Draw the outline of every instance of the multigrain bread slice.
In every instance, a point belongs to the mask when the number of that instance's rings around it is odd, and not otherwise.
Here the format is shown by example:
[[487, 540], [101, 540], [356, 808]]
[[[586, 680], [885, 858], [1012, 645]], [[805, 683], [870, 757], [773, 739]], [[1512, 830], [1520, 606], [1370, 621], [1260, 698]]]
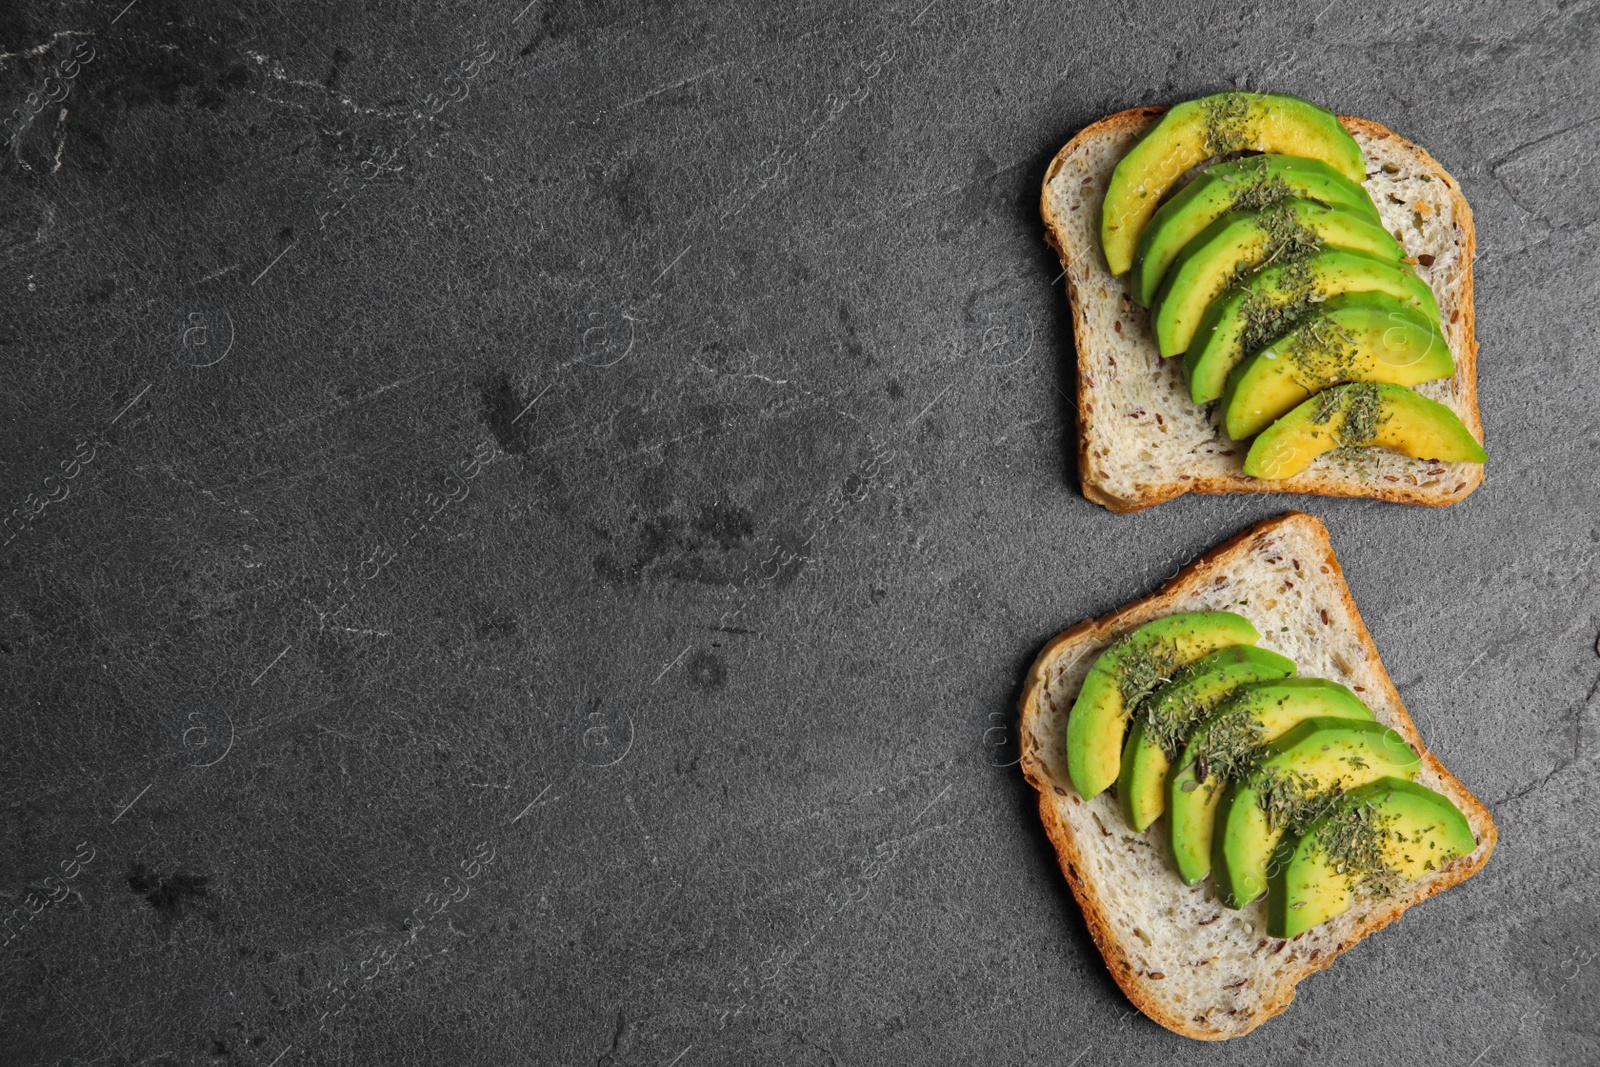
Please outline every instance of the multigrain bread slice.
[[[1325, 527], [1313, 516], [1292, 512], [1256, 525], [1187, 566], [1157, 594], [1060, 634], [1045, 647], [1027, 675], [1020, 703], [1021, 767], [1040, 797], [1040, 813], [1064, 874], [1111, 973], [1131, 1001], [1154, 1021], [1184, 1036], [1212, 1041], [1241, 1036], [1288, 1007], [1297, 983], [1421, 901], [1477, 873], [1493, 850], [1498, 835], [1489, 811], [1426, 750], [1351, 599]], [[1302, 677], [1324, 677], [1348, 686], [1372, 708], [1378, 721], [1398, 731], [1423, 758], [1416, 782], [1448, 796], [1468, 819], [1477, 848], [1386, 900], [1361, 902], [1345, 914], [1286, 941], [1267, 938], [1264, 898], [1236, 912], [1216, 902], [1209, 882], [1187, 888], [1173, 870], [1164, 839], [1165, 818], [1141, 835], [1127, 827], [1110, 790], [1084, 802], [1069, 783], [1065, 746], [1069, 711], [1090, 665], [1113, 640], [1139, 625], [1170, 613], [1225, 609], [1248, 617], [1262, 635], [1259, 646], [1295, 659]]]
[[[1243, 475], [1242, 466], [1247, 447], [1224, 436], [1215, 404], [1202, 408], [1189, 399], [1180, 358], [1161, 359], [1149, 327], [1149, 313], [1132, 302], [1129, 275], [1110, 275], [1099, 242], [1100, 205], [1113, 169], [1134, 140], [1164, 109], [1147, 107], [1120, 112], [1085, 128], [1059, 152], [1046, 172], [1040, 204], [1049, 242], [1061, 257], [1071, 307], [1078, 362], [1079, 471], [1085, 497], [1115, 511], [1135, 511], [1186, 493], [1289, 492], [1373, 498], [1427, 505], [1448, 505], [1469, 495], [1482, 481], [1482, 464], [1420, 460], [1382, 449], [1342, 450], [1317, 459], [1306, 472], [1285, 481], [1265, 481]], [[1397, 237], [1436, 296], [1457, 370], [1453, 378], [1417, 385], [1415, 390], [1452, 408], [1481, 443], [1482, 429], [1477, 400], [1472, 271], [1475, 237], [1471, 211], [1456, 181], [1425, 151], [1377, 123], [1341, 115], [1341, 120], [1362, 148], [1368, 165], [1365, 183], [1387, 229]]]

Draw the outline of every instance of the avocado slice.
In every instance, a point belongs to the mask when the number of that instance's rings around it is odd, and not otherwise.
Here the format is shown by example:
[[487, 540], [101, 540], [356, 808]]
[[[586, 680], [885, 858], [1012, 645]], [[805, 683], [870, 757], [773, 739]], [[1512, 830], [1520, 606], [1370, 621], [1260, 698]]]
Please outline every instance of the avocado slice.
[[1275, 154], [1264, 154], [1215, 165], [1202, 172], [1155, 212], [1141, 235], [1132, 279], [1133, 299], [1142, 306], [1149, 307], [1170, 264], [1186, 244], [1222, 215], [1237, 210], [1257, 210], [1292, 195], [1352, 211], [1381, 226], [1380, 214], [1365, 188], [1322, 161]]
[[1289, 332], [1240, 363], [1231, 374], [1222, 401], [1222, 426], [1231, 439], [1244, 441], [1328, 386], [1350, 382], [1385, 382], [1404, 386], [1451, 376], [1456, 369], [1447, 343], [1430, 318], [1383, 293], [1348, 293], [1328, 299]]
[[1382, 446], [1413, 457], [1452, 462], [1486, 462], [1487, 454], [1456, 414], [1444, 405], [1397, 385], [1367, 382], [1331, 387], [1299, 405], [1259, 434], [1251, 446], [1243, 465], [1244, 474], [1268, 480], [1283, 480], [1302, 472], [1319, 456], [1337, 447]]
[[1124, 746], [1117, 793], [1126, 823], [1141, 833], [1166, 810], [1166, 781], [1171, 760], [1177, 756], [1192, 727], [1247, 684], [1292, 677], [1297, 669], [1293, 660], [1261, 648], [1239, 644], [1214, 652], [1194, 662], [1164, 687], [1152, 694], [1136, 711]]
[[1228, 374], [1237, 363], [1287, 332], [1304, 315], [1325, 299], [1347, 292], [1382, 292], [1407, 303], [1438, 325], [1441, 321], [1434, 292], [1408, 265], [1372, 255], [1329, 247], [1299, 263], [1275, 265], [1256, 271], [1207, 307], [1184, 357], [1192, 401], [1199, 405], [1221, 398]]
[[1448, 861], [1473, 851], [1478, 843], [1468, 822], [1450, 798], [1403, 778], [1386, 777], [1347, 792], [1328, 813], [1309, 824], [1298, 838], [1286, 837], [1274, 854], [1267, 892], [1267, 935], [1287, 939], [1345, 912], [1364, 883], [1389, 889], [1394, 881], [1414, 882]]
[[1327, 811], [1341, 792], [1388, 776], [1410, 780], [1420, 767], [1420, 760], [1398, 733], [1376, 722], [1313, 717], [1267, 746], [1253, 771], [1227, 789], [1217, 811], [1212, 861], [1219, 898], [1226, 907], [1241, 908], [1266, 891], [1271, 858], [1281, 839]]
[[1219, 218], [1188, 243], [1172, 262], [1153, 305], [1154, 330], [1162, 356], [1181, 355], [1190, 345], [1207, 307], [1247, 272], [1277, 261], [1292, 262], [1310, 257], [1326, 245], [1368, 253], [1397, 263], [1403, 261], [1404, 249], [1383, 227], [1348, 209], [1322, 206], [1306, 199], [1291, 197], [1258, 211], [1233, 212]]
[[1187, 885], [1195, 885], [1211, 873], [1216, 811], [1229, 780], [1248, 771], [1259, 748], [1312, 717], [1371, 721], [1373, 712], [1346, 687], [1322, 678], [1304, 678], [1249, 685], [1196, 726], [1167, 780], [1168, 837], [1178, 873]]
[[1126, 724], [1134, 707], [1171, 678], [1176, 671], [1218, 648], [1239, 644], [1255, 644], [1260, 634], [1248, 620], [1229, 611], [1179, 613], [1144, 624], [1115, 642], [1091, 666], [1069, 716], [1067, 736], [1068, 771], [1074, 787], [1084, 799], [1091, 799], [1117, 779]]
[[1322, 160], [1355, 183], [1365, 180], [1365, 162], [1361, 149], [1332, 112], [1304, 100], [1287, 95], [1226, 91], [1173, 106], [1151, 124], [1117, 165], [1102, 203], [1101, 242], [1112, 275], [1121, 275], [1130, 269], [1143, 229], [1165, 195], [1184, 173], [1208, 159], [1238, 151], [1270, 152]]

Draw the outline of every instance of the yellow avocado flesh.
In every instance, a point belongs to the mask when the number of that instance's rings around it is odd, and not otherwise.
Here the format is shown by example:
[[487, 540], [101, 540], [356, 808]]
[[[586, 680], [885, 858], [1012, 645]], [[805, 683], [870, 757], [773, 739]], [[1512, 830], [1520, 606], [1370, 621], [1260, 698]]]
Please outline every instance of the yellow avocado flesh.
[[1229, 778], [1221, 766], [1229, 761], [1225, 753], [1242, 747], [1251, 752], [1279, 737], [1301, 723], [1313, 718], [1372, 719], [1372, 712], [1346, 687], [1325, 679], [1304, 678], [1249, 685], [1196, 726], [1167, 780], [1168, 835], [1176, 869], [1186, 884], [1196, 885], [1211, 873], [1215, 816]]
[[1274, 817], [1265, 809], [1275, 791], [1308, 798], [1326, 795], [1333, 789], [1349, 790], [1387, 776], [1410, 780], [1420, 767], [1420, 760], [1398, 733], [1375, 722], [1315, 718], [1307, 720], [1268, 746], [1259, 765], [1244, 779], [1229, 788], [1218, 807], [1213, 858], [1215, 881], [1221, 903], [1232, 908], [1241, 908], [1266, 892], [1270, 861], [1281, 838], [1289, 830], [1284, 817]]
[[1223, 427], [1230, 438], [1244, 441], [1317, 393], [1330, 386], [1350, 382], [1382, 382], [1405, 386], [1451, 376], [1455, 369], [1449, 346], [1433, 322], [1394, 298], [1381, 293], [1351, 293], [1327, 299], [1290, 332], [1241, 362], [1230, 376], [1222, 401]]
[[1469, 823], [1449, 798], [1406, 779], [1387, 777], [1347, 792], [1329, 814], [1312, 822], [1298, 839], [1286, 839], [1274, 855], [1268, 882], [1267, 933], [1271, 937], [1290, 938], [1347, 911], [1355, 899], [1359, 877], [1373, 872], [1360, 871], [1355, 857], [1376, 854], [1393, 877], [1409, 883], [1476, 849], [1477, 841]]
[[1383, 227], [1343, 208], [1327, 207], [1299, 198], [1291, 198], [1259, 211], [1234, 212], [1220, 218], [1186, 245], [1171, 265], [1153, 306], [1153, 327], [1162, 357], [1181, 355], [1191, 344], [1208, 307], [1247, 273], [1277, 260], [1305, 258], [1328, 246], [1370, 254], [1399, 264], [1404, 258], [1403, 248]]
[[1286, 657], [1250, 645], [1238, 645], [1214, 652], [1197, 661], [1179, 678], [1154, 693], [1135, 713], [1124, 747], [1117, 794], [1126, 823], [1141, 833], [1166, 810], [1166, 780], [1170, 763], [1167, 749], [1156, 738], [1164, 733], [1187, 737], [1187, 726], [1199, 721], [1247, 684], [1291, 677], [1296, 673], [1296, 664]]
[[1420, 312], [1438, 327], [1441, 321], [1436, 299], [1430, 287], [1407, 265], [1376, 256], [1328, 247], [1297, 265], [1271, 266], [1253, 273], [1207, 306], [1183, 359], [1192, 401], [1200, 405], [1222, 397], [1228, 374], [1240, 361], [1287, 332], [1297, 321], [1324, 300], [1347, 292], [1372, 292], [1388, 294]]
[[1110, 273], [1120, 276], [1131, 268], [1142, 232], [1167, 192], [1185, 172], [1208, 159], [1236, 151], [1257, 151], [1322, 160], [1357, 184], [1366, 177], [1362, 151], [1333, 113], [1302, 99], [1286, 95], [1228, 91], [1175, 105], [1152, 123], [1120, 161], [1114, 171], [1102, 204], [1101, 239]]
[[1266, 153], [1212, 166], [1190, 181], [1182, 190], [1160, 206], [1142, 232], [1132, 278], [1133, 298], [1140, 306], [1150, 306], [1170, 265], [1185, 245], [1217, 219], [1231, 211], [1262, 207], [1273, 200], [1294, 196], [1350, 210], [1381, 226], [1380, 214], [1365, 188], [1321, 161]]
[[1234, 613], [1217, 611], [1174, 614], [1145, 624], [1113, 643], [1091, 666], [1068, 719], [1067, 744], [1068, 772], [1075, 789], [1086, 800], [1097, 795], [1117, 780], [1124, 734], [1132, 706], [1163, 684], [1179, 669], [1220, 648], [1240, 644], [1255, 644], [1260, 635], [1249, 621]]
[[1357, 383], [1328, 388], [1295, 408], [1260, 433], [1250, 447], [1243, 466], [1244, 474], [1268, 480], [1285, 480], [1305, 471], [1319, 456], [1335, 448], [1377, 446], [1413, 457], [1449, 462], [1485, 462], [1488, 456], [1460, 419], [1450, 408], [1401, 386], [1377, 383]]

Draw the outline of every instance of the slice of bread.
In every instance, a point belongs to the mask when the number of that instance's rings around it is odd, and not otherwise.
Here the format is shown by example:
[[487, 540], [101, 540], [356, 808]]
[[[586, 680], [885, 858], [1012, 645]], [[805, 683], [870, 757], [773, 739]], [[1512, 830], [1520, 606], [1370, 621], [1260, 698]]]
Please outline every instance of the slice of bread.
[[[1255, 525], [1185, 568], [1157, 594], [1060, 634], [1046, 646], [1027, 675], [1020, 703], [1021, 767], [1039, 794], [1042, 821], [1091, 934], [1115, 979], [1132, 1002], [1155, 1022], [1193, 1039], [1220, 1040], [1243, 1035], [1289, 1006], [1298, 982], [1426, 898], [1473, 875], [1486, 863], [1498, 837], [1489, 811], [1426, 750], [1358, 614], [1322, 522], [1303, 513], [1290, 513]], [[1326, 677], [1349, 687], [1371, 707], [1378, 721], [1398, 731], [1423, 758], [1416, 782], [1448, 796], [1467, 817], [1478, 847], [1388, 899], [1359, 903], [1349, 911], [1288, 941], [1267, 938], [1264, 898], [1236, 912], [1216, 902], [1210, 881], [1190, 889], [1175, 874], [1165, 842], [1165, 818], [1141, 835], [1127, 827], [1110, 790], [1084, 802], [1069, 783], [1065, 747], [1068, 713], [1090, 665], [1112, 641], [1140, 624], [1172, 613], [1223, 609], [1248, 617], [1263, 635], [1258, 645], [1296, 660], [1302, 677]]]
[[[1047, 171], [1040, 201], [1048, 238], [1062, 261], [1072, 313], [1078, 363], [1079, 471], [1085, 497], [1115, 511], [1135, 511], [1186, 493], [1291, 492], [1374, 498], [1440, 506], [1465, 498], [1482, 481], [1482, 464], [1420, 460], [1382, 449], [1340, 450], [1317, 459], [1303, 474], [1283, 481], [1263, 481], [1242, 474], [1247, 445], [1229, 440], [1220, 429], [1217, 405], [1196, 406], [1189, 397], [1180, 358], [1161, 359], [1151, 332], [1148, 312], [1131, 301], [1130, 274], [1111, 276], [1099, 243], [1100, 203], [1113, 170], [1133, 141], [1164, 108], [1146, 107], [1117, 113], [1084, 129], [1057, 154]], [[1453, 378], [1417, 385], [1415, 390], [1452, 408], [1481, 443], [1482, 429], [1477, 404], [1472, 278], [1475, 238], [1471, 212], [1455, 180], [1425, 151], [1376, 123], [1352, 117], [1340, 117], [1365, 152], [1368, 172], [1365, 184], [1384, 221], [1435, 293], [1457, 370]]]

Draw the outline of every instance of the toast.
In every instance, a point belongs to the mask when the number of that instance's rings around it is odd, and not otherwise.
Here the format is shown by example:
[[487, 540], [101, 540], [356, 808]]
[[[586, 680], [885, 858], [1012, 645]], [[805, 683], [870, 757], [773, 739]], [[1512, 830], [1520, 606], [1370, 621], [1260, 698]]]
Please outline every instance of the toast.
[[[1299, 981], [1396, 919], [1409, 907], [1472, 876], [1486, 863], [1498, 837], [1489, 811], [1426, 750], [1351, 599], [1325, 527], [1316, 517], [1292, 512], [1249, 528], [1185, 568], [1157, 594], [1073, 627], [1047, 643], [1026, 677], [1020, 704], [1021, 767], [1038, 794], [1040, 815], [1063, 872], [1112, 975], [1134, 1005], [1159, 1024], [1192, 1039], [1220, 1040], [1243, 1035], [1289, 1006]], [[1259, 646], [1296, 660], [1302, 677], [1325, 677], [1349, 687], [1372, 709], [1377, 720], [1399, 732], [1422, 758], [1416, 781], [1455, 802], [1473, 830], [1477, 847], [1386, 899], [1359, 902], [1347, 912], [1289, 940], [1267, 939], [1263, 898], [1235, 912], [1214, 901], [1210, 882], [1187, 888], [1174, 872], [1159, 833], [1165, 819], [1141, 834], [1127, 827], [1110, 790], [1084, 802], [1069, 783], [1065, 746], [1068, 712], [1090, 666], [1113, 640], [1140, 624], [1173, 612], [1224, 609], [1250, 618], [1262, 635]]]
[[[1046, 172], [1040, 203], [1049, 242], [1061, 258], [1071, 309], [1078, 364], [1078, 465], [1084, 496], [1116, 512], [1136, 511], [1186, 493], [1291, 492], [1379, 499], [1442, 506], [1463, 499], [1482, 482], [1482, 464], [1420, 460], [1382, 449], [1343, 450], [1320, 457], [1304, 473], [1279, 482], [1246, 477], [1242, 467], [1247, 448], [1223, 435], [1216, 404], [1204, 409], [1190, 401], [1179, 359], [1161, 359], [1151, 332], [1148, 313], [1132, 302], [1129, 274], [1113, 278], [1100, 248], [1100, 204], [1114, 168], [1137, 136], [1165, 109], [1146, 107], [1121, 112], [1086, 127], [1057, 154]], [[1365, 185], [1383, 220], [1435, 293], [1456, 369], [1454, 377], [1414, 386], [1416, 392], [1449, 406], [1481, 443], [1483, 434], [1477, 401], [1472, 268], [1475, 238], [1471, 211], [1456, 181], [1425, 151], [1377, 123], [1341, 115], [1340, 120], [1362, 148], [1368, 165]]]

